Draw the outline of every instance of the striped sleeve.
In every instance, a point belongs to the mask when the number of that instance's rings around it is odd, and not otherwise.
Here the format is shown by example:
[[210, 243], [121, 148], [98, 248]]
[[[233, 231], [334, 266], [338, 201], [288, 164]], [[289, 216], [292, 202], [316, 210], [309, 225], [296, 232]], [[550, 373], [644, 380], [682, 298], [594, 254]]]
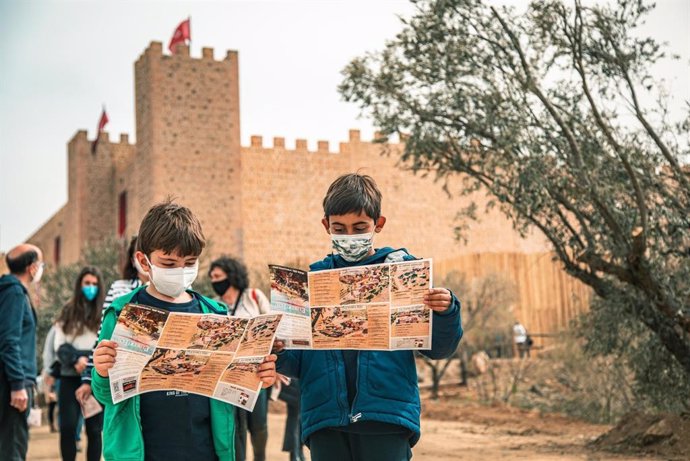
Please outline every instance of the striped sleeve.
[[[107, 309], [114, 300], [119, 297], [131, 292], [142, 285], [141, 281], [138, 278], [133, 280], [116, 280], [110, 287], [105, 297], [102, 310], [101, 320], [99, 324], [99, 328], [97, 334], [97, 338], [100, 337], [103, 321], [103, 317]], [[96, 340], [88, 357], [88, 361], [87, 366], [82, 373], [81, 378], [82, 384], [90, 384], [92, 375], [91, 372], [93, 368], [93, 351], [99, 342]]]

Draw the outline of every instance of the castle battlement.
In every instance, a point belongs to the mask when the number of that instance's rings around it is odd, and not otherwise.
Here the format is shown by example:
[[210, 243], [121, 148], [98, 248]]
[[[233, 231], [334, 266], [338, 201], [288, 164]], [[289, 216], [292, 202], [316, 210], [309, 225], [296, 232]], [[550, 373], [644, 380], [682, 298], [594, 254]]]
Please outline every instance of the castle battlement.
[[308, 140], [301, 138], [295, 139], [294, 149], [290, 149], [286, 148], [285, 139], [284, 137], [273, 137], [273, 146], [264, 146], [263, 137], [259, 135], [252, 135], [250, 138], [250, 145], [242, 148], [258, 151], [258, 150], [271, 151], [275, 150], [288, 153], [293, 152], [316, 154], [317, 153], [323, 153], [338, 154], [342, 152], [330, 152], [329, 147], [329, 142], [322, 140], [317, 141], [317, 151], [310, 151], [308, 148]]
[[352, 145], [365, 143], [370, 144], [376, 143], [383, 136], [378, 132], [374, 133], [372, 141], [362, 141], [360, 130], [352, 129], [348, 132], [348, 141], [338, 143], [338, 151], [331, 151], [329, 141], [325, 140], [316, 140], [316, 150], [308, 150], [308, 140], [301, 138], [295, 139], [294, 149], [290, 149], [286, 148], [285, 137], [273, 137], [273, 146], [264, 146], [263, 137], [259, 135], [252, 135], [250, 138], [250, 145], [242, 148], [253, 150], [277, 150], [289, 153], [294, 152], [314, 154], [324, 153], [333, 154], [343, 154], [350, 153]]
[[68, 142], [68, 145], [71, 145], [84, 142], [88, 142], [88, 138], [87, 131], [83, 129], [77, 131]]
[[196, 58], [190, 55], [190, 49], [188, 45], [180, 44], [176, 45], [176, 53], [172, 55], [164, 54], [163, 49], [163, 44], [158, 41], [152, 41], [149, 45], [139, 57], [136, 62], [141, 61], [144, 57], [150, 58], [173, 59], [173, 60], [190, 59], [200, 61], [220, 62], [227, 61], [236, 61], [238, 53], [236, 50], [227, 50], [225, 58], [220, 60], [215, 60], [215, 50], [211, 47], [203, 47], [201, 57]]
[[[107, 143], [112, 146], [126, 146], [128, 147], [134, 145], [129, 140], [129, 133], [121, 133], [119, 136], [119, 141], [110, 141], [110, 135], [108, 131], [102, 131], [99, 138], [99, 145]], [[90, 144], [95, 141], [95, 138], [91, 139], [88, 138], [88, 134], [86, 130], [82, 129], [77, 131], [73, 136], [68, 143], [71, 144]]]

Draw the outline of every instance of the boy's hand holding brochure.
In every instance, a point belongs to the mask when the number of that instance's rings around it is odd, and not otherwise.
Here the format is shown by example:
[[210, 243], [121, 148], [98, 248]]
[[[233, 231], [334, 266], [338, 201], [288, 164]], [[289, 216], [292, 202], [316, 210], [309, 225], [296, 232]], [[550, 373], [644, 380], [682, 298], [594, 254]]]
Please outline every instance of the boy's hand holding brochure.
[[434, 311], [438, 313], [443, 313], [447, 311], [450, 307], [452, 303], [452, 298], [451, 294], [449, 290], [445, 288], [431, 288], [428, 292], [424, 297], [424, 304]]

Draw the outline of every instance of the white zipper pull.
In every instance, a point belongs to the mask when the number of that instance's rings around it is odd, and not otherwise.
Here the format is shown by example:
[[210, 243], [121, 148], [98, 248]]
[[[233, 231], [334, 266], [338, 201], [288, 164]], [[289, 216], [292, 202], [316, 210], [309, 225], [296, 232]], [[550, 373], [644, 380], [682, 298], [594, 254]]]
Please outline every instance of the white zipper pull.
[[350, 417], [350, 421], [351, 423], [355, 423], [361, 418], [362, 414], [361, 412], [357, 414]]

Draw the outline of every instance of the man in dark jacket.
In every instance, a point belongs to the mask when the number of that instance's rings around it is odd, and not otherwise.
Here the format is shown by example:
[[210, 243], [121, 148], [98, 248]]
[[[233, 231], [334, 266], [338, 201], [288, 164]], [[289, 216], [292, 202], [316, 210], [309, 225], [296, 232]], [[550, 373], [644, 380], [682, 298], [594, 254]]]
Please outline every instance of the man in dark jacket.
[[25, 459], [28, 446], [28, 428], [26, 419], [31, 406], [32, 388], [36, 379], [36, 316], [28, 294], [29, 285], [40, 280], [43, 270], [43, 259], [41, 250], [34, 245], [22, 244], [9, 251], [5, 259], [11, 274], [0, 276], [0, 459], [12, 461]]

